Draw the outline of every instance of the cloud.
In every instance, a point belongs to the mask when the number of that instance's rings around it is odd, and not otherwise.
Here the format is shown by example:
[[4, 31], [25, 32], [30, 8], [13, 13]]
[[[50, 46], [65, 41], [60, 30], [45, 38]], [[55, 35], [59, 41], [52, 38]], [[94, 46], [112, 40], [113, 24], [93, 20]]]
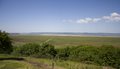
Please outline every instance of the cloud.
[[111, 13], [109, 16], [105, 16], [97, 18], [89, 18], [91, 17], [85, 18], [74, 20], [64, 20], [64, 22], [75, 23], [94, 23], [102, 21], [108, 22], [112, 22], [110, 21], [115, 22], [120, 22], [120, 14], [119, 14], [115, 12]]
[[112, 21], [119, 22], [120, 20], [120, 14], [119, 14], [115, 12], [113, 13], [109, 16], [103, 16], [102, 19], [106, 21]]
[[100, 18], [87, 18], [83, 19], [80, 19], [75, 22], [77, 23], [92, 23], [97, 22], [101, 20]]

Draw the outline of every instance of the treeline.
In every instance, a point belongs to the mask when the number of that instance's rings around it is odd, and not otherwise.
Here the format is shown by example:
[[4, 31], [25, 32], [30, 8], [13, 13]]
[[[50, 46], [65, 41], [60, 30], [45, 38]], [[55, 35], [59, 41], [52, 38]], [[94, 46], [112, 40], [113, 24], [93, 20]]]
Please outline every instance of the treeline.
[[111, 66], [118, 69], [120, 68], [120, 48], [116, 48], [112, 46], [103, 46], [99, 47], [91, 46], [78, 46], [70, 47], [60, 48], [55, 49], [53, 45], [46, 43], [37, 44], [33, 43], [28, 43], [30, 44], [26, 44], [22, 46], [16, 47], [14, 47], [12, 54], [16, 55], [25, 56], [30, 56], [40, 58], [50, 58], [58, 60], [69, 60], [73, 61], [82, 62], [90, 64], [97, 64], [105, 66]]

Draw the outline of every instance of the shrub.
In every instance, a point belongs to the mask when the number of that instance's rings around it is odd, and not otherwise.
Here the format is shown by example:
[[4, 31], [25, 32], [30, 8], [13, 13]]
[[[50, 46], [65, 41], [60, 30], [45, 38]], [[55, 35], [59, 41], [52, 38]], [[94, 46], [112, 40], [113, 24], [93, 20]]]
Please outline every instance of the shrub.
[[98, 51], [96, 47], [88, 46], [81, 46], [74, 48], [70, 53], [70, 58], [71, 60], [80, 61], [90, 61], [90, 62], [95, 60], [96, 56], [97, 58]]
[[93, 63], [105, 66], [111, 66], [116, 68], [119, 69], [120, 68], [119, 64], [120, 66], [120, 48], [116, 48], [112, 46], [105, 46], [99, 47], [85, 46], [81, 46], [77, 47], [73, 47], [71, 51], [69, 56], [70, 60], [76, 61], [80, 61], [81, 63], [81, 61], [87, 63]]
[[105, 65], [114, 67], [119, 69], [120, 68], [119, 64], [120, 66], [120, 49], [118, 48], [116, 48], [112, 46], [102, 46], [99, 51], [98, 56], [99, 58], [98, 63], [101, 65]]
[[4, 53], [9, 54], [12, 52], [13, 48], [13, 46], [12, 46], [10, 37], [7, 35], [9, 34], [4, 31], [2, 32], [0, 29], [0, 53]]
[[38, 57], [50, 58], [54, 58], [55, 57], [57, 52], [56, 51], [53, 45], [50, 44], [46, 42], [43, 43], [42, 42], [39, 48], [39, 51], [37, 55], [38, 55]]
[[116, 68], [118, 69], [120, 68], [119, 64], [120, 66], [120, 48], [116, 48], [112, 46], [103, 46], [99, 47], [89, 46], [76, 46], [78, 47], [73, 47], [67, 48], [57, 49], [57, 56], [59, 59], [66, 60], [70, 60], [80, 62], [88, 63], [97, 64], [105, 66], [111, 66]]
[[67, 60], [69, 58], [70, 52], [70, 48], [68, 47], [65, 48], [57, 49], [57, 53], [56, 58], [64, 60]]
[[28, 56], [33, 55], [39, 52], [39, 44], [31, 43], [29, 43], [22, 46], [16, 47], [14, 47], [13, 55], [14, 54], [23, 55]]
[[14, 49], [13, 54], [16, 55], [29, 56], [38, 57], [51, 58], [55, 57], [56, 53], [55, 49], [53, 48], [55, 47], [47, 43], [36, 44], [34, 43], [29, 43], [22, 46], [16, 47], [14, 47]]

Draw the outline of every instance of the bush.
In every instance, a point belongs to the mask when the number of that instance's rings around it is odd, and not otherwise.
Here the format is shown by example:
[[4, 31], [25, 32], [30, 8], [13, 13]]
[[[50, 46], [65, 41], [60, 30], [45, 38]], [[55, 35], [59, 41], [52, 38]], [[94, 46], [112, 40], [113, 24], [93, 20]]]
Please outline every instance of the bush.
[[23, 45], [23, 46], [16, 47], [14, 48], [14, 52], [12, 53], [17, 54], [28, 56], [30, 56], [42, 58], [48, 58], [66, 60], [70, 60], [79, 62], [90, 63], [88, 64], [92, 63], [101, 65], [106, 66], [111, 66], [116, 68], [118, 69], [120, 68], [119, 64], [120, 66], [120, 48], [116, 48], [111, 46], [104, 46], [100, 47], [88, 46], [84, 46], [70, 47], [55, 49], [54, 46], [45, 42], [43, 43], [39, 44], [41, 45], [37, 44], [31, 43]]
[[56, 51], [53, 45], [52, 45], [48, 43], [44, 42], [43, 44], [42, 42], [39, 48], [39, 51], [37, 55], [39, 57], [50, 58], [54, 58], [55, 57], [57, 52]]
[[16, 55], [27, 56], [33, 55], [39, 52], [39, 47], [40, 45], [39, 44], [31, 43], [27, 43], [21, 46], [14, 47], [14, 50], [12, 54]]
[[119, 64], [120, 66], [120, 49], [118, 48], [117, 48], [110, 46], [102, 46], [99, 51], [98, 56], [99, 58], [98, 63], [101, 65], [105, 65], [114, 67], [119, 69], [120, 68]]
[[65, 47], [67, 48], [57, 49], [57, 53], [56, 58], [64, 60], [67, 60], [69, 58], [70, 52], [70, 48], [69, 47]]
[[36, 44], [34, 43], [29, 43], [22, 46], [16, 47], [14, 47], [14, 49], [13, 54], [16, 55], [28, 56], [41, 57], [48, 58], [55, 57], [56, 53], [56, 52], [54, 48], [55, 47], [47, 43]]
[[86, 61], [91, 63], [92, 60], [93, 62], [96, 58], [98, 53], [98, 51], [96, 47], [88, 46], [81, 46], [74, 48], [70, 53], [70, 58], [71, 60], [80, 61]]
[[87, 63], [92, 63], [101, 65], [106, 66], [111, 66], [116, 68], [119, 69], [120, 68], [119, 64], [120, 66], [120, 48], [116, 48], [112, 46], [105, 46], [99, 47], [85, 46], [78, 46], [80, 47], [76, 47], [72, 48], [72, 49], [69, 56], [70, 60], [76, 61], [80, 61], [81, 63], [81, 61]]
[[13, 55], [14, 54], [23, 55], [28, 56], [33, 55], [39, 52], [39, 44], [31, 43], [29, 43], [22, 46], [16, 47], [14, 47]]
[[7, 35], [9, 34], [4, 31], [2, 32], [0, 29], [0, 53], [4, 53], [9, 54], [12, 52], [13, 48], [13, 46], [12, 46], [10, 37]]

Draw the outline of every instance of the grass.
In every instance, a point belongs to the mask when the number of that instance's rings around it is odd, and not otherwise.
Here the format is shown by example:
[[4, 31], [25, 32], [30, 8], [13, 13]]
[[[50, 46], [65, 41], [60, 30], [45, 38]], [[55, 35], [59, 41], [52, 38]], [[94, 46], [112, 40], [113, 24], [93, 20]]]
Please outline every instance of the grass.
[[21, 61], [9, 60], [2, 60], [4, 61], [0, 61], [0, 69], [35, 69], [35, 67], [28, 63]]
[[120, 37], [89, 37], [85, 36], [87, 37], [75, 36], [36, 36], [32, 35], [34, 36], [30, 35], [21, 35], [17, 36], [11, 36], [11, 37], [13, 41], [13, 45], [17, 46], [20, 45], [27, 43], [33, 42], [36, 43], [45, 42], [43, 41], [51, 40], [48, 42], [52, 44], [56, 47], [60, 47], [69, 46], [75, 46], [84, 45], [95, 46], [110, 45], [117, 47], [119, 47], [120, 43]]
[[[53, 61], [49, 59], [37, 58], [26, 57], [26, 60], [29, 61], [36, 62], [41, 64], [41, 63], [45, 65], [46, 67], [51, 68], [52, 68], [52, 63]], [[55, 65], [54, 69], [67, 69], [63, 67], [58, 65]]]
[[[0, 69], [36, 69], [38, 68], [24, 61], [10, 60], [0, 60]], [[20, 58], [20, 57], [6, 54], [0, 54], [0, 58]]]
[[0, 54], [0, 58], [8, 58], [17, 57], [15, 56], [5, 54]]
[[[0, 61], [0, 69], [47, 69], [52, 68], [52, 62], [54, 62], [54, 69], [114, 69], [111, 67], [107, 67], [101, 66], [90, 64], [81, 63], [77, 62], [69, 61], [58, 60], [54, 61], [49, 59], [38, 58], [28, 57], [22, 57], [27, 61], [23, 61], [9, 60], [4, 60]], [[8, 58], [15, 57], [17, 56], [2, 54], [0, 54], [0, 58]], [[41, 65], [41, 67], [38, 67], [32, 64], [31, 65], [31, 61], [33, 64], [33, 62]]]
[[51, 66], [53, 61], [55, 63], [55, 68], [53, 69], [113, 69], [115, 68], [102, 66], [97, 65], [89, 64], [82, 63], [70, 61], [57, 60], [55, 61], [50, 60], [50, 59], [36, 58], [27, 57], [26, 59], [30, 61], [32, 61], [40, 63], [49, 64], [47, 65]]
[[110, 69], [114, 69], [110, 67], [99, 66], [91, 64], [86, 64], [77, 62], [69, 61], [57, 61], [56, 64], [60, 66], [62, 66], [67, 69], [105, 69], [103, 68]]

